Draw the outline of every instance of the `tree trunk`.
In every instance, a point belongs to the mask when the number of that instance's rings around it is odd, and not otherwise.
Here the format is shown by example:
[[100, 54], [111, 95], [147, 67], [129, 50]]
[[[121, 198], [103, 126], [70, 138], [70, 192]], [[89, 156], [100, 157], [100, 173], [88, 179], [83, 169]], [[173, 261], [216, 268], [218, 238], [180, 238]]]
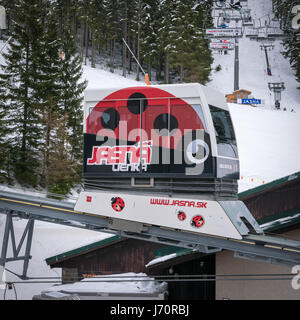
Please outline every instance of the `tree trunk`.
[[93, 31], [91, 37], [92, 41], [92, 45], [91, 60], [91, 67], [93, 68], [97, 67], [95, 65], [95, 44], [94, 33]]
[[168, 52], [166, 52], [165, 57], [165, 84], [169, 84], [169, 61]]
[[74, 39], [77, 39], [77, 18], [75, 13], [73, 9], [72, 14], [72, 21], [73, 33]]
[[180, 82], [183, 83], [184, 79], [184, 66], [182, 62], [180, 65]]
[[149, 80], [151, 81], [151, 72], [152, 66], [151, 65], [151, 61], [149, 58], [147, 65], [147, 72], [149, 76]]
[[84, 44], [84, 39], [85, 25], [84, 21], [81, 21], [80, 28], [80, 55], [83, 60]]
[[89, 32], [88, 28], [89, 29], [87, 24], [86, 22], [85, 35], [85, 48], [86, 46], [85, 60], [84, 64], [87, 65], [88, 53], [88, 48], [89, 36]]
[[159, 81], [161, 80], [162, 64], [161, 61], [161, 56], [160, 56], [156, 59], [158, 59], [157, 62], [156, 76], [156, 80]]
[[50, 137], [52, 118], [51, 113], [52, 107], [52, 105], [46, 112], [45, 118], [46, 124], [45, 142], [44, 157], [43, 162], [42, 177], [41, 182], [42, 180], [42, 186], [44, 187], [48, 187], [49, 178], [48, 173], [49, 175], [49, 168], [50, 148]]
[[[128, 61], [129, 59], [128, 68], [128, 74], [130, 74], [132, 70], [132, 56], [130, 52], [128, 50]], [[128, 37], [128, 44], [132, 51], [134, 51], [133, 48], [133, 39], [131, 42], [130, 39], [132, 38]]]
[[[138, 26], [137, 41], [137, 45], [136, 43], [137, 49], [137, 60], [140, 64], [140, 42], [141, 24], [141, 4], [139, 0], [138, 18]], [[140, 79], [140, 68], [138, 64], [137, 65], [137, 73], [136, 80], [139, 81]]]
[[[27, 157], [26, 152], [27, 132], [28, 109], [28, 90], [29, 90], [27, 81], [25, 81], [25, 99], [23, 113], [23, 117], [22, 134], [21, 153], [21, 159], [24, 163], [25, 162]], [[29, 64], [29, 43], [27, 43], [26, 48], [26, 74], [28, 74]]]
[[113, 74], [114, 70], [114, 54], [115, 40], [111, 40], [110, 51], [110, 72], [112, 72]]
[[[127, 36], [128, 38], [127, 31], [127, 1], [128, 0], [124, 1], [124, 18], [123, 33], [123, 37], [127, 42]], [[126, 77], [126, 70], [127, 58], [126, 60], [127, 49], [125, 44], [123, 41], [123, 76]]]

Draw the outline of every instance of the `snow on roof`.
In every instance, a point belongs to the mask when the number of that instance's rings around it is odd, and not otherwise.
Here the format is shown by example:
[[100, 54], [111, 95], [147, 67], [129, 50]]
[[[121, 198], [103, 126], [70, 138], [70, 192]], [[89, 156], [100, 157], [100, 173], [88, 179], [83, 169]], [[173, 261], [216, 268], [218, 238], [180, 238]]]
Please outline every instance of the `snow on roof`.
[[147, 268], [157, 264], [171, 260], [175, 258], [190, 254], [193, 252], [197, 252], [197, 250], [193, 249], [189, 249], [181, 247], [168, 246], [163, 248], [164, 249], [162, 250], [166, 252], [166, 254], [160, 256], [148, 262], [145, 266]]
[[152, 260], [147, 264], [144, 266], [147, 267], [166, 261], [174, 258], [178, 255], [175, 253], [174, 253], [164, 256], [156, 258]]
[[52, 287], [43, 291], [42, 293], [53, 292], [76, 293], [164, 293], [167, 289], [167, 282], [161, 282], [163, 283], [157, 281], [153, 278], [148, 277], [145, 273], [122, 273], [124, 274], [119, 274], [107, 276], [102, 276], [84, 279], [81, 281], [70, 284], [61, 285]]
[[240, 199], [244, 199], [244, 198], [257, 193], [268, 190], [274, 187], [279, 187], [286, 183], [300, 178], [300, 171], [284, 177], [274, 180], [268, 183], [248, 190], [240, 193], [238, 195]]
[[294, 208], [296, 209], [289, 210], [281, 213], [274, 216], [268, 217], [261, 220], [260, 225], [263, 230], [268, 232], [277, 230], [300, 223], [300, 208]]

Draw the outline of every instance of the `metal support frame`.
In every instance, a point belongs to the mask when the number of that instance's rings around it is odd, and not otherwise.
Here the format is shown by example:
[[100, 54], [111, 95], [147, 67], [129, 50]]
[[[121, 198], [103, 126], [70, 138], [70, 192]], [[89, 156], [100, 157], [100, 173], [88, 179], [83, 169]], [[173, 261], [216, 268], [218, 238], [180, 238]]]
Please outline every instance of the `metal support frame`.
[[270, 76], [272, 76], [271, 68], [270, 65], [268, 55], [267, 49], [269, 48], [271, 49], [269, 50], [274, 49], [274, 45], [270, 45], [264, 44], [259, 46], [261, 47], [260, 48], [265, 51], [265, 55], [267, 67], [267, 74]]
[[238, 38], [235, 38], [235, 54], [234, 71], [234, 91], [240, 90], [239, 89], [239, 42]]
[[285, 86], [284, 82], [274, 82], [272, 83], [268, 83], [268, 87], [270, 91], [274, 93], [275, 107], [276, 109], [280, 109], [281, 93], [284, 89], [285, 91]]
[[[59, 224], [119, 235], [128, 238], [132, 238], [187, 248], [209, 254], [217, 252], [221, 250], [229, 250], [234, 252], [239, 257], [261, 261], [263, 259], [267, 262], [288, 265], [300, 264], [300, 242], [283, 239], [275, 237], [268, 237], [262, 234], [250, 235], [252, 234], [245, 235], [242, 240], [235, 240], [211, 236], [195, 233], [184, 232], [172, 229], [167, 229], [156, 226], [134, 223], [121, 225], [113, 219], [83, 213], [74, 211], [74, 204], [67, 202], [57, 201], [49, 199], [43, 199], [32, 196], [14, 194], [0, 191], [0, 214], [6, 214], [8, 217], [4, 244], [2, 249], [1, 262], [9, 261], [6, 257], [8, 238], [12, 223], [12, 217], [18, 217], [30, 220], [36, 219], [37, 220]], [[25, 238], [27, 230], [29, 236], [26, 248], [25, 256], [29, 262], [29, 257], [33, 227], [33, 220], [24, 231], [23, 238]], [[14, 249], [15, 256], [18, 256], [22, 242]], [[24, 263], [23, 276], [26, 274], [28, 263]], [[24, 200], [25, 196], [28, 198], [26, 202]]]
[[[239, 89], [239, 41], [238, 36], [234, 36], [235, 44], [235, 49], [234, 68], [234, 91], [240, 90]], [[224, 7], [224, 11], [218, 16], [224, 18], [224, 21], [229, 23], [234, 20], [237, 24], [240, 21], [244, 22], [245, 21], [249, 21], [251, 18], [250, 10], [244, 11], [245, 12], [243, 13], [248, 15], [246, 17], [241, 14], [241, 12], [237, 15], [227, 15], [226, 10]], [[237, 10], [233, 10], [232, 5], [230, 10], [234, 11], [233, 12]]]
[[[2, 213], [6, 214], [6, 220], [5, 227], [2, 244], [0, 263], [1, 266], [5, 267], [6, 262], [16, 261], [23, 260], [23, 272], [21, 278], [26, 279], [29, 261], [32, 258], [30, 254], [34, 227], [34, 219], [30, 216], [28, 217], [28, 221], [26, 226], [24, 230], [18, 245], [16, 245], [16, 241], [13, 221], [14, 213], [8, 210], [4, 210]], [[12, 257], [7, 257], [7, 253], [8, 249], [9, 239], [11, 240], [13, 255]], [[27, 236], [24, 255], [20, 255], [20, 252], [23, 246], [26, 236]]]

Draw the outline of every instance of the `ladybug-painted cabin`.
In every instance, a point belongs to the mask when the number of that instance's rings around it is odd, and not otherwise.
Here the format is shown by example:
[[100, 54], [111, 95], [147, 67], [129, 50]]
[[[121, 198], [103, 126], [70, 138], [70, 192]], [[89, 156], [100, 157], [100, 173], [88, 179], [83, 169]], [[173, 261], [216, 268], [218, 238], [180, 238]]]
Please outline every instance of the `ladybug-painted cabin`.
[[213, 187], [214, 193], [218, 184], [221, 193], [227, 188], [230, 196], [236, 193], [236, 181], [239, 177], [239, 166], [236, 140], [230, 114], [224, 95], [216, 91], [198, 84], [176, 84], [172, 85], [145, 86], [108, 89], [91, 89], [85, 91], [84, 125], [84, 176], [86, 188], [99, 189], [119, 188], [145, 190], [152, 190], [164, 192], [171, 188], [173, 192], [191, 191], [200, 192], [210, 192], [209, 188]]

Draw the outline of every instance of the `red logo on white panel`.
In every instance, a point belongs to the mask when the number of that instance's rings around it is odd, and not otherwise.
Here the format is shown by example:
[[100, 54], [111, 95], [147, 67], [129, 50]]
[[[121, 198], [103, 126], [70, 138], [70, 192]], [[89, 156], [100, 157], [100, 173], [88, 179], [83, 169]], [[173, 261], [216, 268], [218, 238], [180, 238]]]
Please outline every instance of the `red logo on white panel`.
[[191, 221], [191, 226], [197, 228], [199, 228], [203, 226], [205, 222], [203, 216], [199, 215], [197, 215], [193, 217]]
[[123, 199], [119, 197], [113, 197], [111, 200], [111, 205], [114, 211], [119, 212], [120, 212], [124, 209], [125, 205], [125, 203]]

